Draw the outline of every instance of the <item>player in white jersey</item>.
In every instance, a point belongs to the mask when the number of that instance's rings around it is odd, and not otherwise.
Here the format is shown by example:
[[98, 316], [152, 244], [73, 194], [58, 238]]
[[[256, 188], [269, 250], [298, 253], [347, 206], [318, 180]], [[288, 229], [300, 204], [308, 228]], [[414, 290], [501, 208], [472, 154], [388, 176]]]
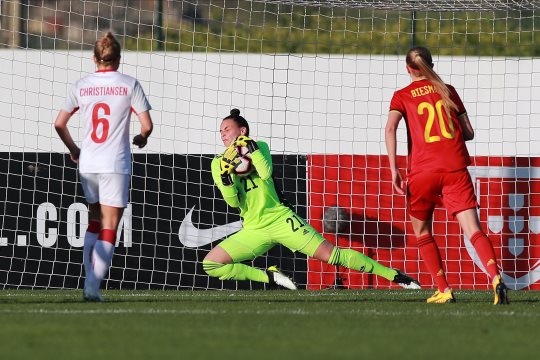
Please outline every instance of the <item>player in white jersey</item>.
[[[94, 61], [97, 67], [97, 72], [82, 78], [73, 85], [67, 97], [64, 108], [60, 111], [55, 122], [56, 131], [70, 152], [71, 159], [79, 164], [79, 172], [84, 193], [89, 205], [89, 223], [84, 242], [83, 259], [86, 276], [84, 288], [84, 299], [91, 301], [104, 301], [99, 291], [101, 281], [108, 272], [114, 251], [117, 229], [128, 201], [129, 182], [131, 171], [131, 152], [129, 140], [129, 123], [132, 112], [136, 114], [141, 124], [141, 132], [133, 138], [133, 144], [141, 148], [145, 146], [153, 128], [153, 124], [149, 112], [151, 108], [140, 84], [135, 78], [118, 72], [120, 61], [120, 44], [110, 32], [95, 42], [94, 53]], [[78, 109], [85, 122], [85, 133], [81, 148], [75, 144], [67, 127], [68, 120]]]

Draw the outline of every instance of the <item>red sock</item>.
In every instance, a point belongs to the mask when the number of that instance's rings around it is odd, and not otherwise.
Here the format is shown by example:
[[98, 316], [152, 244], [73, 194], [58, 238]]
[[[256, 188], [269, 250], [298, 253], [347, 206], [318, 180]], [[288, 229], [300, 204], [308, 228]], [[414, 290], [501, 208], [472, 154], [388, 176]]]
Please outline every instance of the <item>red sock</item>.
[[116, 241], [116, 231], [111, 229], [102, 229], [100, 232], [98, 239], [104, 241], [105, 241], [113, 245], [115, 245]]
[[427, 234], [417, 238], [417, 243], [419, 248], [420, 254], [433, 278], [436, 282], [440, 292], [444, 292], [448, 287], [448, 285], [443, 268], [439, 250], [431, 234]]
[[481, 231], [477, 231], [472, 235], [470, 239], [471, 243], [475, 249], [482, 263], [488, 272], [492, 280], [499, 274], [496, 262], [496, 258], [493, 247], [489, 239], [486, 234]]

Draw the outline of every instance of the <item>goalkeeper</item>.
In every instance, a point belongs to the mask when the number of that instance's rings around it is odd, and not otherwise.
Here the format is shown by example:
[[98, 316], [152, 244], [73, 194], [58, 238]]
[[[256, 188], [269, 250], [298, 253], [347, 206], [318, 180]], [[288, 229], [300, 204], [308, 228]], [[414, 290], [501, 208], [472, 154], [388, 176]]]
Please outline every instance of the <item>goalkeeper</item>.
[[[212, 249], [203, 260], [203, 268], [211, 276], [217, 277], [222, 280], [249, 280], [278, 285], [294, 291], [296, 284], [273, 265], [264, 271], [242, 263], [264, 254], [277, 244], [281, 244], [293, 251], [297, 251], [333, 265], [338, 265], [359, 271], [375, 274], [406, 288], [419, 289], [421, 285], [415, 280], [397, 270], [386, 267], [359, 252], [334, 246], [293, 211], [283, 203], [276, 190], [272, 176], [273, 166], [268, 145], [262, 141], [257, 142], [249, 138], [249, 125], [237, 109], [233, 109], [223, 120], [220, 127], [221, 138], [226, 149], [223, 154], [216, 156], [212, 162], [211, 167], [214, 181], [228, 205], [235, 208], [240, 208], [240, 215], [243, 220], [243, 228]], [[239, 145], [249, 150], [254, 169], [249, 175], [241, 177], [234, 174], [234, 169], [241, 163], [236, 149]]]

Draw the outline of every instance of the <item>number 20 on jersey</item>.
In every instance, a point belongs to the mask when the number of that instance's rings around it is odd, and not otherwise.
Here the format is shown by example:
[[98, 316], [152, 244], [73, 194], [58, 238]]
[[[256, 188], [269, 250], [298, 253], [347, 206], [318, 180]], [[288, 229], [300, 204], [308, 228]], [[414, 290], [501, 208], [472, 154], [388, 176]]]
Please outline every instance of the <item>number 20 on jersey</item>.
[[450, 139], [454, 139], [455, 133], [452, 121], [449, 118], [448, 125], [448, 130], [443, 115], [443, 104], [442, 99], [436, 102], [435, 107], [429, 102], [423, 102], [418, 105], [418, 115], [424, 115], [427, 111], [427, 119], [426, 126], [424, 132], [424, 138], [426, 143], [430, 143], [440, 141], [441, 137], [438, 135], [432, 135], [432, 130], [436, 115], [440, 129], [441, 133], [444, 138]]

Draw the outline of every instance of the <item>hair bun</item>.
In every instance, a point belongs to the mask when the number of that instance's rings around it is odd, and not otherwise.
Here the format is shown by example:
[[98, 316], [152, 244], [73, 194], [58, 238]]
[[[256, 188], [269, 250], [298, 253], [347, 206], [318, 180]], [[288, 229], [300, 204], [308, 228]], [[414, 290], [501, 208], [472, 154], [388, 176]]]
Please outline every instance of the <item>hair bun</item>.
[[235, 116], [239, 116], [240, 114], [240, 110], [235, 108], [230, 111], [230, 115]]

